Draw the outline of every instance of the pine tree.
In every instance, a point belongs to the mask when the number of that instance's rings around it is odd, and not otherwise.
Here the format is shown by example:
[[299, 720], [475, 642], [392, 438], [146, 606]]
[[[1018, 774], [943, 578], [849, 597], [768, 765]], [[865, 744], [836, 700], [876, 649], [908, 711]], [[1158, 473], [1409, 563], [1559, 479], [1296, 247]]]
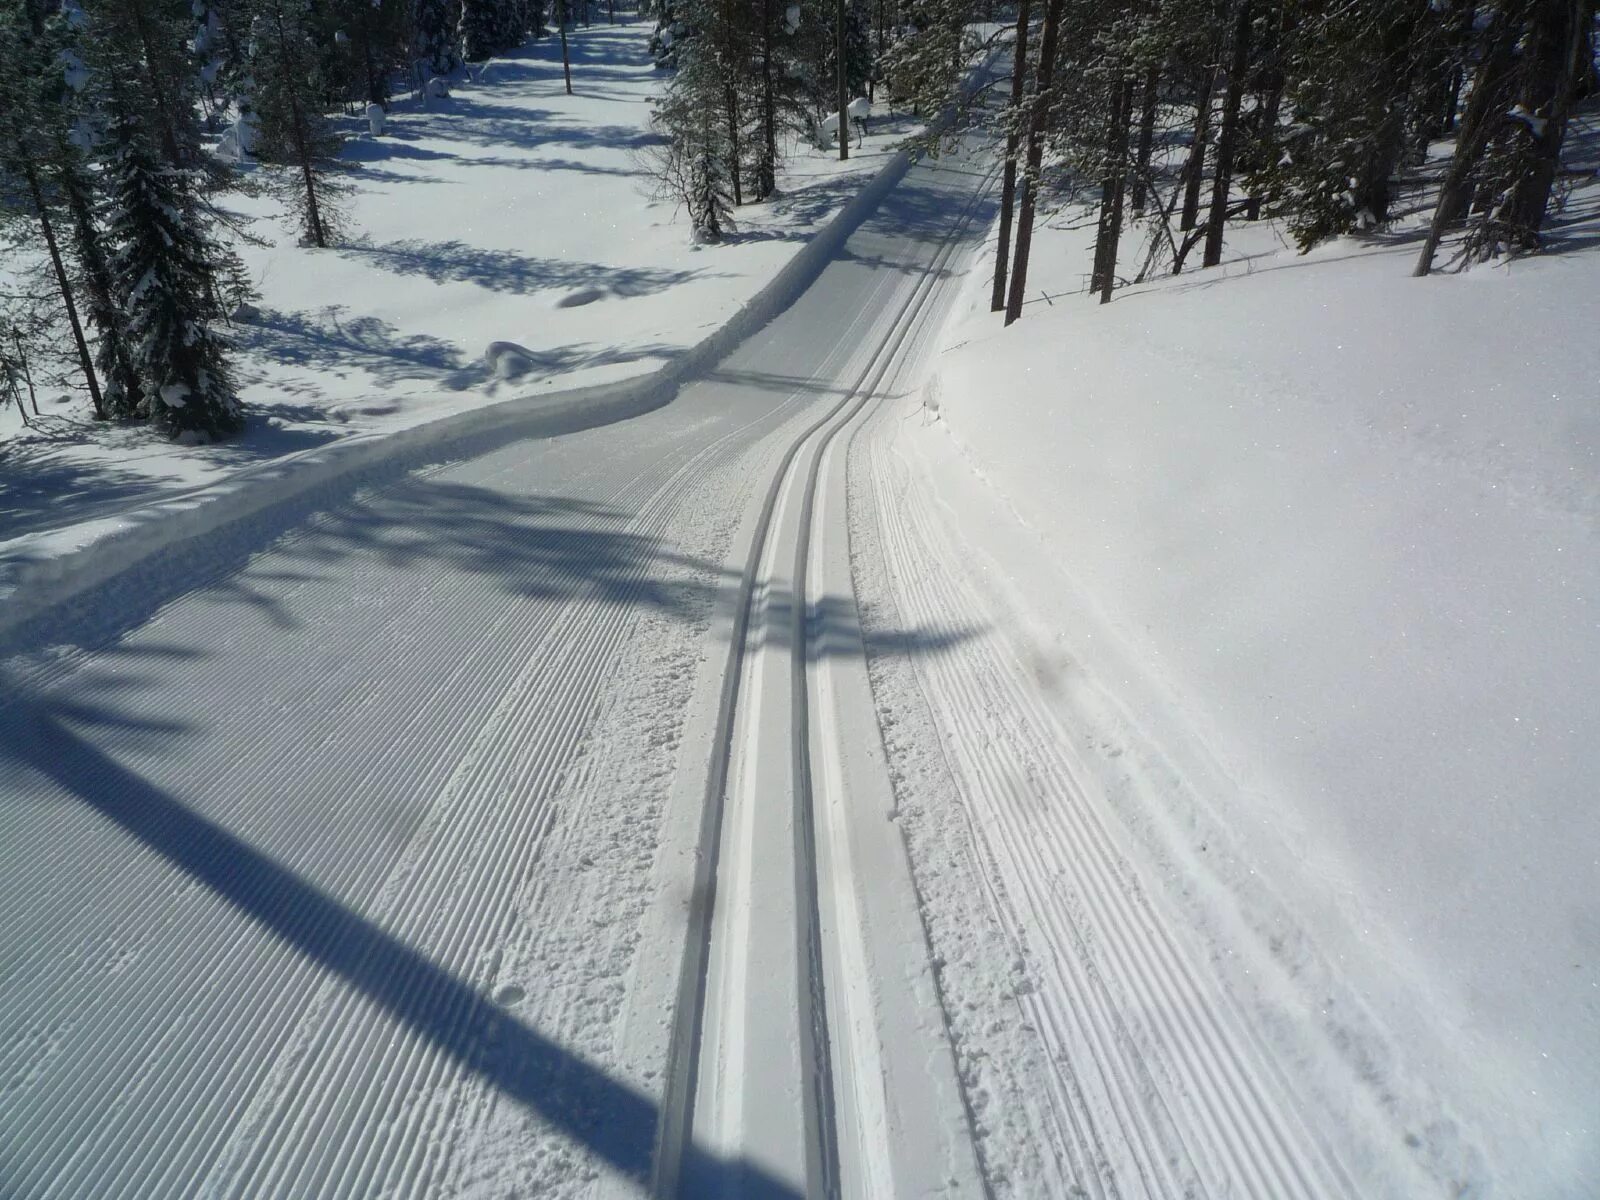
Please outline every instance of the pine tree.
[[113, 77], [159, 134], [158, 149], [171, 165], [212, 167], [209, 159], [201, 151], [199, 76], [191, 56], [191, 6], [178, 0], [81, 0], [90, 31], [89, 66], [106, 77]]
[[502, 37], [501, 0], [461, 0], [459, 35], [464, 59], [469, 62], [482, 62], [502, 50]]
[[226, 345], [212, 327], [213, 307], [206, 297], [214, 293], [218, 249], [196, 197], [197, 173], [169, 164], [152, 148], [142, 119], [126, 90], [113, 93], [106, 144], [109, 222], [114, 251], [109, 269], [127, 311], [135, 364], [143, 383], [140, 411], [167, 434], [188, 442], [203, 441], [240, 430], [243, 420], [228, 364]]
[[663, 186], [686, 206], [696, 241], [716, 242], [731, 228], [735, 171], [739, 169], [736, 141], [730, 137], [728, 114], [730, 72], [737, 64], [729, 62], [719, 42], [728, 35], [721, 18], [733, 8], [732, 0], [690, 0], [677, 6], [679, 27], [684, 31], [672, 41], [677, 67], [653, 115], [654, 124], [665, 140], [660, 162]]
[[257, 158], [280, 169], [271, 184], [293, 214], [308, 244], [324, 249], [340, 230], [343, 218], [339, 203], [346, 191], [337, 177], [340, 140], [319, 99], [326, 91], [310, 24], [310, 7], [307, 0], [254, 0], [251, 104], [258, 120]]
[[[59, 46], [49, 40], [42, 10], [23, 0], [5, 0], [0, 5], [0, 178], [8, 176], [20, 186], [0, 190], [0, 208], [9, 202], [25, 211], [49, 262], [80, 365], [98, 419], [108, 415], [93, 354], [80, 317], [80, 286], [69, 265], [58, 227], [61, 194], [55, 183], [65, 177], [79, 213], [87, 207], [79, 163], [71, 156], [60, 84]], [[90, 316], [109, 320], [108, 333], [114, 344], [122, 333], [118, 314], [108, 314], [106, 306], [94, 305]], [[88, 251], [89, 266], [96, 266], [99, 241], [90, 216], [86, 240], [79, 243], [80, 254]]]

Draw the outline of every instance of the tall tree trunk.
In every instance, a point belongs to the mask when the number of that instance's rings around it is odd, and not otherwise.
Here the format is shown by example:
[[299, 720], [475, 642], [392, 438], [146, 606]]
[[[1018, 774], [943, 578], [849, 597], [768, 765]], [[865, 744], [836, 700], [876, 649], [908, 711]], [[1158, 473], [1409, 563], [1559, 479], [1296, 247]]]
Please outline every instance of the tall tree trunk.
[[847, 17], [846, 0], [836, 0], [836, 60], [838, 123], [837, 138], [839, 146], [839, 157], [841, 161], [848, 159], [848, 118], [847, 39]]
[[117, 415], [131, 415], [131, 406], [137, 403], [140, 393], [139, 377], [127, 355], [127, 347], [120, 326], [118, 305], [114, 301], [110, 272], [99, 229], [95, 225], [93, 200], [87, 180], [82, 177], [73, 161], [66, 158], [66, 146], [60, 146], [62, 156], [58, 172], [58, 182], [72, 217], [75, 248], [89, 292], [89, 317], [98, 330], [101, 361], [108, 373], [108, 401], [120, 395], [121, 403], [110, 406], [124, 410]]
[[1115, 271], [1122, 225], [1124, 196], [1127, 171], [1128, 135], [1134, 84], [1130, 77], [1117, 86], [1113, 94], [1107, 140], [1107, 173], [1102, 182], [1102, 200], [1091, 289], [1099, 292], [1101, 304], [1110, 301], [1115, 283]]
[[1022, 180], [1022, 197], [1018, 219], [1016, 251], [1009, 285], [1005, 322], [1007, 326], [1019, 319], [1025, 292], [1037, 191], [1042, 167], [1043, 143], [1053, 96], [1053, 70], [1063, 4], [1063, 0], [1047, 0], [1045, 11], [1033, 109], [1030, 115], [1025, 174]]
[[[296, 90], [292, 86], [285, 89], [290, 101], [290, 124], [297, 162], [301, 170], [313, 243], [317, 248], [327, 248], [326, 228], [322, 219], [312, 160], [311, 140], [305, 116]], [[284, 26], [282, 5], [274, 9], [280, 65], [286, 80], [293, 80], [297, 75], [288, 56], [288, 33]]]
[[65, 270], [53, 226], [40, 184], [35, 164], [24, 155], [22, 167], [45, 241], [53, 269], [68, 317], [79, 360], [88, 385], [96, 418], [103, 421], [106, 417], [102, 395], [90, 352], [82, 329], [69, 278]]
[[1197, 224], [1214, 90], [1217, 71], [1213, 69], [1207, 71], [1197, 99], [1197, 106], [1190, 151], [1185, 164], [1185, 187], [1179, 227], [1180, 231], [1190, 231]]
[[1529, 40], [1529, 80], [1522, 93], [1522, 108], [1543, 118], [1542, 127], [1530, 128], [1532, 147], [1526, 158], [1527, 168], [1513, 187], [1506, 203], [1506, 222], [1521, 233], [1528, 247], [1535, 246], [1546, 215], [1573, 102], [1587, 61], [1586, 26], [1593, 22], [1591, 0], [1546, 0], [1537, 8]]
[[185, 166], [185, 157], [182, 153], [178, 137], [177, 126], [167, 93], [175, 81], [157, 78], [154, 73], [156, 64], [162, 61], [152, 41], [146, 0], [120, 0], [129, 7], [141, 45], [151, 96], [160, 120], [163, 148], [169, 162], [175, 166]]
[[1211, 203], [1205, 240], [1203, 266], [1212, 267], [1220, 263], [1232, 176], [1233, 163], [1245, 77], [1249, 64], [1251, 25], [1251, 0], [1239, 0], [1222, 122], [1219, 131], [1216, 163], [1213, 177]]
[[573, 94], [567, 33], [567, 25], [569, 17], [568, 10], [569, 0], [558, 0], [558, 20], [565, 90], [567, 95]]
[[774, 11], [777, 0], [761, 0], [762, 26], [761, 76], [762, 130], [762, 144], [755, 177], [756, 200], [764, 200], [775, 191], [775, 174], [778, 155], [776, 141], [777, 120], [776, 113], [776, 98], [773, 74], [773, 59], [775, 38]]
[[1143, 81], [1140, 120], [1133, 173], [1131, 203], [1134, 212], [1141, 215], [1145, 209], [1147, 200], [1149, 170], [1153, 147], [1153, 140], [1160, 76], [1160, 68], [1152, 66], [1147, 71]]
[[1010, 255], [1010, 243], [1016, 187], [1020, 116], [1027, 74], [1027, 43], [1030, 18], [1030, 0], [1019, 0], [1014, 49], [1014, 65], [1008, 116], [1008, 127], [1000, 208], [998, 238], [990, 311], [1000, 312], [1005, 306], [1007, 277]]
[[1441, 189], [1429, 230], [1412, 275], [1427, 276], [1445, 229], [1459, 221], [1465, 214], [1472, 195], [1471, 178], [1509, 101], [1514, 51], [1519, 32], [1518, 24], [1503, 10], [1499, 11], [1489, 31], [1487, 48], [1473, 84], [1468, 103], [1461, 116], [1455, 149]]
[[731, 84], [725, 84], [724, 89], [724, 105], [729, 135], [729, 141], [731, 154], [730, 171], [735, 207], [743, 204], [741, 179], [742, 171], [742, 151], [740, 135], [740, 121], [737, 89]]

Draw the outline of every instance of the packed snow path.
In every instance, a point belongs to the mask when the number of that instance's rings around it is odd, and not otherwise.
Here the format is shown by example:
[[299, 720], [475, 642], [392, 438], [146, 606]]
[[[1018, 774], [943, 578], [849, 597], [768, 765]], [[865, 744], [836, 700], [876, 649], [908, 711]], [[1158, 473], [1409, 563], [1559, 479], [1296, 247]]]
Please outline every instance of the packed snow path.
[[[664, 1069], [685, 944], [711, 932], [687, 925], [708, 772], [734, 755], [732, 812], [781, 808], [764, 839], [791, 820], [789, 713], [768, 709], [773, 686], [746, 683], [736, 746], [711, 744], [732, 615], [753, 584], [760, 600], [747, 632], [754, 643], [807, 642], [797, 664], [848, 649], [849, 576], [837, 553], [810, 577], [810, 623], [782, 596], [802, 529], [793, 482], [784, 482], [770, 535], [762, 510], [770, 479], [814, 478], [829, 435], [872, 395], [948, 280], [954, 237], [982, 232], [972, 200], [988, 179], [959, 159], [913, 170], [801, 301], [668, 407], [644, 418], [559, 439], [519, 440], [346, 497], [261, 548], [243, 536], [96, 595], [7, 659], [0, 757], [0, 1191], [9, 1196], [307, 1196], [580, 1193], [599, 1180], [649, 1180], [660, 1121], [681, 1075]], [[898, 959], [888, 1010], [843, 985], [828, 999], [862, 1035], [840, 1040], [834, 1074], [858, 1083], [854, 1053], [905, 1097], [873, 1105], [875, 1125], [831, 1155], [864, 1179], [976, 1181], [959, 1098], [908, 885], [832, 960], [860, 968], [875, 944]], [[785, 1065], [744, 1058], [744, 1101], [727, 1091], [709, 1116], [705, 1071], [676, 1163], [696, 1188], [799, 1196], [812, 1181], [767, 1133], [835, 1105], [801, 1105]], [[757, 880], [751, 905], [793, 906], [805, 868], [792, 852], [771, 863], [724, 851], [722, 865]], [[857, 846], [819, 818], [822, 872], [885, 846]], [[724, 1004], [706, 1014], [723, 1077], [732, 1069]], [[820, 875], [811, 885], [814, 923], [846, 920]], [[793, 927], [773, 951], [795, 985], [806, 968]], [[875, 739], [863, 673], [855, 678], [855, 742]], [[767, 1039], [799, 1038], [798, 1009], [767, 1014]], [[718, 949], [711, 991], [737, 986], [732, 950]], [[833, 750], [815, 765], [837, 807], [840, 756]], [[837, 479], [817, 502], [817, 520], [842, 523]], [[753, 582], [741, 569], [759, 537], [765, 549]], [[777, 670], [759, 653], [739, 670]], [[761, 753], [779, 729], [778, 761]]]
[[[1192, 946], [1145, 897], [1047, 719], [983, 629], [983, 598], [962, 583], [928, 497], [872, 441], [860, 504], [908, 625], [874, 618], [873, 645], [910, 655], [936, 732], [916, 753], [947, 762], [951, 808], [981, 822], [979, 865], [908, 864], [897, 807], [918, 776], [886, 761], [876, 700], [863, 655], [845, 510], [848, 450], [859, 428], [920, 380], [963, 261], [988, 217], [992, 161], [966, 152], [912, 169], [803, 298], [664, 410], [555, 440], [523, 438], [347, 496], [261, 547], [246, 535], [173, 560], [155, 588], [109, 587], [6, 660], [0, 739], [0, 1194], [16, 1197], [618, 1195], [769, 1197], [1010, 1194], [1329, 1196], [1345, 1191], [1340, 1171]], [[926, 928], [986, 900], [1005, 937], [1034, 945], [1038, 989], [998, 990], [956, 1014], [936, 986]], [[975, 1067], [990, 1045], [969, 1030], [1015, 1029], [1019, 1010], [1031, 1027], [998, 1077]], [[1012, 1117], [985, 1087], [1039, 1087]], [[1041, 827], [1025, 779], [1060, 807]]]

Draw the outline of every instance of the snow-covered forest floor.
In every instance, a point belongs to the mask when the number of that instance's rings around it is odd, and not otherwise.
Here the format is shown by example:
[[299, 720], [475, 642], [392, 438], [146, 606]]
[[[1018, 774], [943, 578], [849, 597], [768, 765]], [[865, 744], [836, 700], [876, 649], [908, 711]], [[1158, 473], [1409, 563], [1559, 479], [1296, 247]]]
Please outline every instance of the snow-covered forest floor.
[[[129, 508], [189, 493], [229, 477], [279, 475], [276, 466], [352, 436], [390, 433], [506, 398], [612, 381], [654, 370], [728, 321], [890, 157], [917, 122], [886, 110], [845, 163], [832, 151], [793, 141], [776, 199], [737, 211], [738, 229], [725, 246], [696, 248], [677, 203], [656, 193], [649, 114], [662, 79], [646, 52], [652, 24], [629, 15], [624, 22], [571, 32], [574, 96], [564, 95], [559, 45], [552, 36], [457, 77], [448, 100], [401, 97], [377, 138], [356, 120], [347, 121], [347, 237], [328, 251], [300, 246], [280, 205], [271, 199], [227, 198], [266, 246], [239, 246], [261, 299], [233, 331], [249, 425], [242, 437], [210, 447], [175, 447], [150, 428], [94, 426], [85, 396], [41, 394], [45, 418], [30, 432], [13, 411], [0, 412], [0, 544], [6, 561], [48, 559], [100, 534]], [[484, 359], [494, 340], [522, 347], [524, 374], [501, 380]]]
[[[1294, 1094], [1355, 1195], [1588, 1196], [1600, 1171], [1600, 861], [1600, 705], [1600, 184], [1600, 115], [1590, 106], [1566, 153], [1571, 190], [1539, 256], [1415, 280], [1410, 274], [1432, 200], [1426, 187], [1393, 227], [1298, 254], [1273, 223], [1230, 225], [1224, 267], [1126, 287], [1105, 307], [1086, 295], [1094, 213], [1069, 204], [1037, 232], [1025, 317], [1007, 330], [988, 308], [993, 242], [973, 269], [925, 389], [884, 414], [857, 469], [857, 494], [876, 498], [855, 532], [868, 624], [985, 627], [940, 647], [879, 646], [873, 673], [952, 1012], [969, 1089], [984, 1099], [988, 1167], [1042, 1193], [1092, 1174], [1226, 1184], [1295, 1123], [1289, 1107], [1245, 1123], [1258, 1086]], [[1141, 1157], [1177, 1128], [1189, 1141], [1179, 1159]], [[1016, 1018], [991, 1022], [996, 996], [1015, 996]], [[1163, 1105], [1126, 1103], [1140, 1076]]]

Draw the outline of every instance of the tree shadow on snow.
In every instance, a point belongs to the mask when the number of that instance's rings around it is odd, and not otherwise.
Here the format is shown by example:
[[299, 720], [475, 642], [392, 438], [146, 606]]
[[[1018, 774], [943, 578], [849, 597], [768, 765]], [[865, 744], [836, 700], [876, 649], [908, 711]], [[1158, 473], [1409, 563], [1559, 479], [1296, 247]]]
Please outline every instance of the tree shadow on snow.
[[699, 278], [717, 277], [712, 272], [644, 267], [615, 267], [599, 264], [526, 256], [510, 252], [473, 247], [459, 241], [431, 242], [412, 239], [377, 245], [349, 245], [339, 251], [342, 257], [373, 264], [400, 275], [419, 276], [437, 283], [465, 281], [490, 290], [521, 295], [548, 290], [572, 291], [583, 288], [599, 288], [626, 298], [663, 291]]
[[[166, 458], [167, 469], [160, 467], [169, 441], [154, 430], [140, 423], [114, 426], [62, 424], [28, 433], [0, 447], [0, 541], [124, 512], [131, 505], [187, 494], [198, 486], [180, 473], [183, 465]], [[186, 448], [184, 456], [228, 469], [319, 446], [338, 435], [331, 431], [276, 428], [260, 420], [257, 410], [247, 410], [247, 432], [243, 436], [209, 446]], [[82, 457], [83, 447], [115, 448], [116, 453], [102, 458]], [[126, 464], [150, 457], [155, 467], [147, 471]]]
[[[146, 737], [182, 735], [188, 731], [165, 722], [131, 722], [115, 715], [35, 698], [10, 712], [0, 732], [0, 760], [9, 774], [70, 797], [148, 852], [155, 854], [260, 930], [289, 947], [502, 1094], [536, 1113], [544, 1123], [627, 1177], [643, 1182], [652, 1166], [660, 1108], [656, 1099], [580, 1057], [310, 880], [230, 830], [225, 822], [197, 810], [102, 748], [92, 731], [123, 727]], [[800, 1192], [750, 1161], [725, 1159], [691, 1145], [685, 1164], [694, 1177], [718, 1181], [718, 1190], [736, 1186], [739, 1194], [776, 1200], [799, 1200]]]
[[[145, 763], [185, 742], [210, 738], [210, 709], [191, 708], [176, 716], [164, 696], [207, 693], [206, 681], [238, 672], [256, 640], [253, 621], [293, 632], [362, 606], [352, 577], [386, 594], [417, 595], [415, 581], [427, 580], [426, 599], [389, 615], [403, 641], [426, 636], [429, 620], [474, 619], [458, 607], [483, 594], [482, 581], [524, 600], [556, 599], [658, 614], [703, 626], [719, 603], [727, 609], [742, 585], [737, 573], [684, 552], [654, 532], [653, 515], [616, 504], [532, 493], [515, 446], [503, 448], [503, 485], [468, 484], [441, 474], [416, 474], [345, 496], [259, 554], [247, 538], [205, 556], [220, 574], [197, 589], [197, 601], [242, 605], [224, 637], [202, 652], [180, 642], [182, 621], [139, 627], [143, 617], [184, 591], [180, 585], [118, 587], [120, 629], [133, 631], [100, 647], [89, 668], [45, 688], [0, 677], [0, 775], [9, 781], [0, 822], [47, 842], [57, 821], [27, 823], [27, 812], [69, 798], [131, 840], [110, 854], [154, 853], [243, 919], [235, 953], [249, 953], [248, 929], [266, 933], [492, 1087], [628, 1178], [643, 1180], [651, 1169], [660, 1114], [657, 1100], [571, 1051], [420, 950], [388, 932], [352, 902], [319, 883], [319, 839], [301, 834], [278, 850], [264, 849], [239, 830], [250, 814], [236, 810], [244, 786], [224, 763], [190, 778], [191, 797], [154, 778]], [[718, 1193], [788, 1200], [800, 1192], [748, 1160], [729, 1161], [691, 1146], [685, 1177], [715, 1183]], [[828, 596], [805, 613], [808, 659], [860, 652], [854, 597]], [[756, 597], [749, 643], [792, 649], [797, 628], [793, 597], [782, 589]], [[451, 718], [426, 678], [410, 678], [402, 655], [385, 685], [415, 698], [414, 718], [430, 728]], [[348, 753], [333, 710], [321, 741], [296, 748], [312, 772], [335, 768]], [[876, 634], [873, 643], [934, 651], [970, 636], [971, 629]], [[461, 670], [483, 672], [503, 653], [490, 637], [469, 648]], [[13, 839], [0, 855], [47, 853], [49, 847]], [[321, 669], [315, 647], [289, 669], [313, 676]], [[346, 819], [313, 805], [305, 815], [313, 823]], [[170, 582], [186, 573], [170, 561], [163, 570]], [[383, 619], [384, 610], [368, 608], [356, 620]], [[364, 564], [360, 574], [339, 569], [356, 558]], [[381, 800], [393, 789], [377, 779]]]
[[245, 352], [283, 365], [308, 368], [340, 378], [365, 377], [382, 386], [408, 381], [424, 382], [451, 391], [465, 390], [485, 381], [487, 374], [481, 363], [466, 359], [457, 345], [425, 334], [400, 334], [393, 324], [372, 316], [349, 317], [347, 306], [335, 305], [308, 313], [263, 308], [248, 322], [236, 326], [235, 341]]

